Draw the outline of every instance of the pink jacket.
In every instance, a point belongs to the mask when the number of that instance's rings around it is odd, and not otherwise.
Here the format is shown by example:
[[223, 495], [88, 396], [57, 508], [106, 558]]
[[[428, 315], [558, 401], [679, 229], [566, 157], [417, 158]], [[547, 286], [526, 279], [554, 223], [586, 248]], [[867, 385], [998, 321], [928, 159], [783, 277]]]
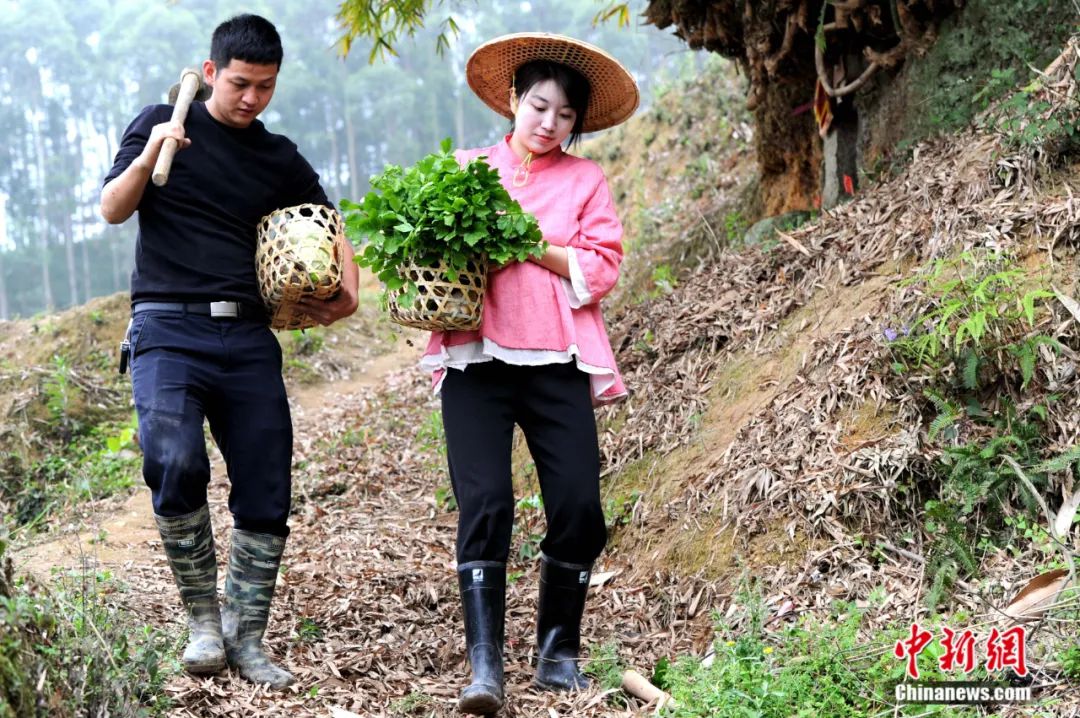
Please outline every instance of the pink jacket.
[[532, 262], [513, 262], [490, 273], [480, 330], [433, 332], [420, 366], [433, 371], [433, 387], [438, 392], [447, 367], [462, 369], [470, 363], [499, 359], [510, 364], [537, 365], [575, 361], [579, 369], [589, 374], [595, 403], [606, 402], [625, 396], [626, 390], [618, 371], [598, 302], [616, 285], [622, 256], [622, 231], [603, 172], [595, 162], [567, 154], [559, 148], [532, 160], [524, 186], [513, 187], [513, 178], [521, 163], [510, 146], [508, 134], [501, 143], [485, 148], [456, 151], [456, 157], [461, 164], [479, 155], [487, 155], [487, 162], [500, 173], [502, 183], [512, 197], [537, 218], [545, 240], [552, 245], [569, 247], [570, 280]]

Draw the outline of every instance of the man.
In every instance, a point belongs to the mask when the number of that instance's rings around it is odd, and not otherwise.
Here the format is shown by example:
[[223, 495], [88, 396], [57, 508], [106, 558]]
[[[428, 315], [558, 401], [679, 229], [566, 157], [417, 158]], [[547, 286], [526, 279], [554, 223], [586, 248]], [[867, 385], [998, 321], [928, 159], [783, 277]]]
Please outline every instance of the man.
[[[214, 90], [209, 100], [191, 106], [185, 127], [172, 123], [170, 105], [147, 106], [128, 127], [102, 190], [101, 214], [110, 223], [123, 223], [137, 210], [139, 227], [132, 283], [132, 319], [120, 364], [130, 355], [133, 395], [138, 415], [144, 477], [152, 492], [155, 516], [188, 619], [191, 638], [182, 658], [189, 673], [219, 672], [227, 663], [249, 680], [283, 689], [294, 677], [269, 660], [261, 644], [286, 537], [291, 487], [292, 426], [281, 370], [281, 353], [262, 306], [255, 273], [256, 227], [261, 218], [276, 209], [308, 202], [330, 205], [314, 170], [286, 137], [269, 133], [257, 119], [273, 96], [283, 54], [279, 34], [269, 21], [254, 15], [238, 15], [217, 26], [212, 36], [210, 58], [203, 63], [204, 79]], [[204, 418], [224, 457], [231, 485], [228, 504], [234, 520], [223, 609], [219, 612], [216, 590], [217, 571], [207, 498], [210, 471], [203, 434]], [[329, 300], [304, 300], [305, 311], [323, 326], [354, 313], [357, 305], [358, 270], [347, 247], [340, 294]], [[164, 140], [171, 137], [180, 143], [168, 182], [160, 188], [147, 183]]]

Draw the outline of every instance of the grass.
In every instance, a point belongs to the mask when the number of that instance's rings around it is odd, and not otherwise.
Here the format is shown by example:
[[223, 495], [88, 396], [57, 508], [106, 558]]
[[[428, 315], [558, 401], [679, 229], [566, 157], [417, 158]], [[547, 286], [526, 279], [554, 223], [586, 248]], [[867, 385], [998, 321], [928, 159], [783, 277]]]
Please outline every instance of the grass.
[[169, 677], [179, 671], [170, 637], [162, 631], [136, 623], [109, 599], [124, 588], [110, 574], [86, 572], [58, 575], [49, 586], [28, 579], [12, 580], [10, 560], [2, 557], [4, 546], [0, 543], [0, 698], [0, 718], [22, 718], [117, 715], [132, 718], [146, 718], [165, 715], [171, 705], [163, 687]]
[[391, 703], [390, 708], [393, 715], [410, 715], [415, 714], [419, 711], [429, 712], [434, 702], [430, 696], [418, 691], [414, 691]]
[[40, 458], [27, 460], [23, 454], [11, 450], [0, 454], [0, 497], [12, 502], [11, 518], [16, 526], [28, 530], [46, 525], [65, 508], [78, 503], [109, 497], [135, 486], [142, 460], [134, 450], [134, 418], [124, 422], [107, 422], [93, 427], [81, 435], [73, 437], [68, 446], [41, 453]]
[[[827, 617], [805, 616], [794, 624], [765, 631], [766, 608], [759, 596], [744, 593], [740, 599], [746, 613], [740, 630], [718, 618], [712, 656], [707, 662], [687, 655], [660, 667], [652, 679], [671, 694], [676, 704], [665, 715], [681, 718], [862, 718], [875, 715], [893, 715], [892, 686], [904, 677], [905, 662], [891, 654], [894, 643], [903, 636], [903, 628], [891, 628], [866, 636], [866, 610], [836, 601]], [[963, 715], [952, 708], [943, 706], [903, 706], [895, 714], [946, 717]], [[920, 656], [921, 680], [958, 679], [940, 671], [930, 650]]]

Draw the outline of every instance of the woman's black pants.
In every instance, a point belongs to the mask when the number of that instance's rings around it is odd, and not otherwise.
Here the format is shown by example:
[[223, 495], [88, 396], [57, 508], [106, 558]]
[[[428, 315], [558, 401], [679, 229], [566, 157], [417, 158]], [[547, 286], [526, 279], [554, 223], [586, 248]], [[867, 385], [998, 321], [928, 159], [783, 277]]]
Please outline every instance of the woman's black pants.
[[477, 561], [506, 562], [509, 556], [515, 504], [512, 482], [511, 460], [514, 423], [521, 427], [537, 470], [547, 522], [547, 533], [540, 546], [546, 556], [566, 563], [590, 564], [599, 556], [606, 542], [606, 529], [599, 491], [599, 449], [588, 376], [572, 363], [535, 366], [513, 366], [497, 360], [469, 365], [465, 370], [448, 369], [441, 390], [450, 477], [459, 509], [457, 560], [459, 564]]

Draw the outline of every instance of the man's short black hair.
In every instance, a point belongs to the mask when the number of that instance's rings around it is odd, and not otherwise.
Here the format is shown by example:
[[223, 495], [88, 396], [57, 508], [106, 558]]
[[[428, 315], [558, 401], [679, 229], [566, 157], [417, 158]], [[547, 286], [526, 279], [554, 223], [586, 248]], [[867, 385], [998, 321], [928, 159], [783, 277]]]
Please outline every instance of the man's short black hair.
[[232, 59], [257, 65], [276, 65], [279, 69], [283, 58], [283, 51], [280, 37], [274, 25], [263, 17], [251, 14], [241, 14], [224, 21], [214, 30], [211, 41], [210, 58], [219, 70], [226, 68]]

